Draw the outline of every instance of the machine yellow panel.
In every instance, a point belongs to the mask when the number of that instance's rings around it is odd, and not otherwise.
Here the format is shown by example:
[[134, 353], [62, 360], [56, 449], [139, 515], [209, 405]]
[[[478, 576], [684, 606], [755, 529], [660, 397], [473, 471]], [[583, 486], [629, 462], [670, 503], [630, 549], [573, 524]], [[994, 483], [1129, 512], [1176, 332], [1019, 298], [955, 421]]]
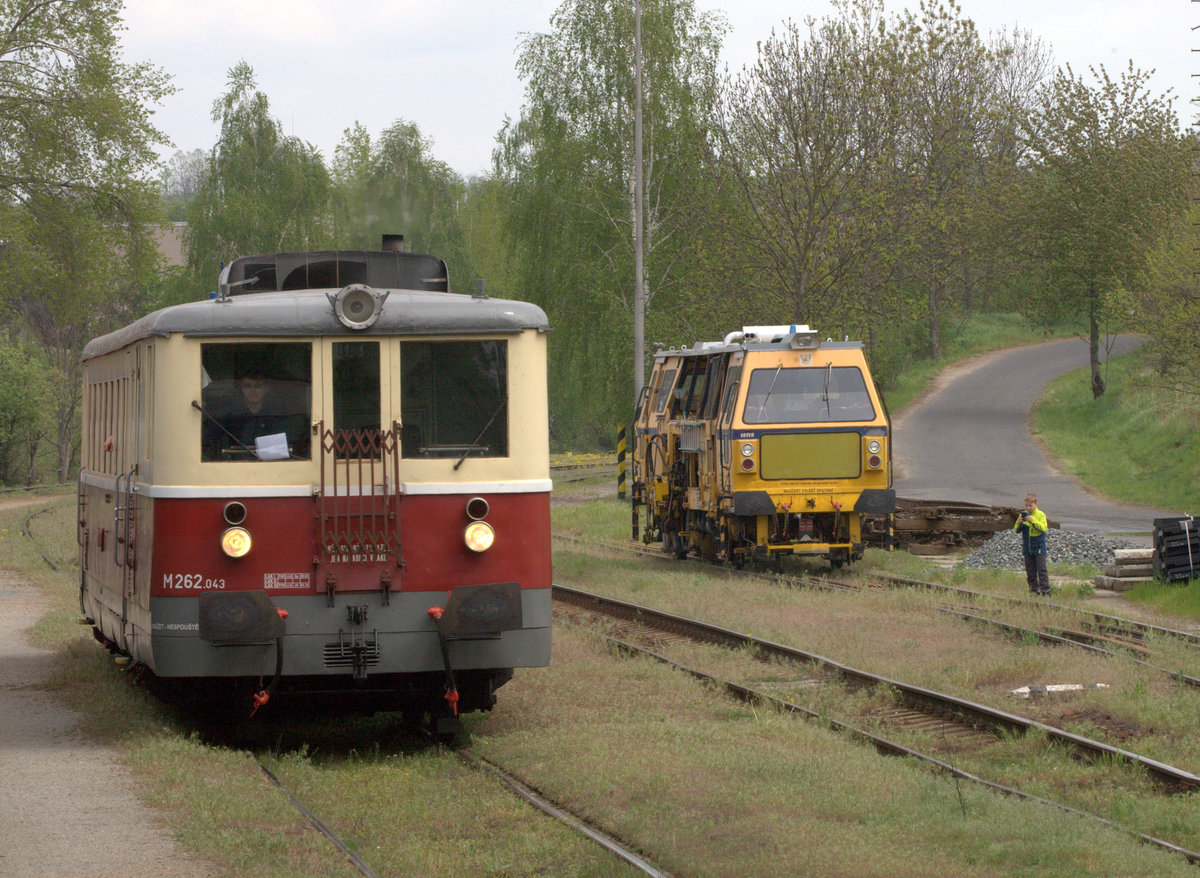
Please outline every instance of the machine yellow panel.
[[766, 434], [761, 437], [761, 474], [763, 479], [771, 480], [790, 479], [840, 479], [857, 478], [861, 472], [861, 438], [858, 432], [846, 433], [804, 433]]

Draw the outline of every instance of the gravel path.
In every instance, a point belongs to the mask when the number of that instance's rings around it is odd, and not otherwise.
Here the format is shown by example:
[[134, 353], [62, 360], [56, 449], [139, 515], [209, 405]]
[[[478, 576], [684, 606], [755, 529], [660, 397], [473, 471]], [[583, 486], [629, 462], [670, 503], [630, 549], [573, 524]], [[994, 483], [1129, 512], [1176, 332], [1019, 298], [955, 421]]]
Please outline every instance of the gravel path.
[[91, 742], [77, 732], [79, 715], [63, 707], [53, 694], [37, 687], [54, 671], [54, 653], [29, 646], [23, 633], [47, 610], [38, 588], [0, 569], [0, 876], [18, 878], [117, 878], [121, 876], [203, 876], [215, 874], [215, 870], [186, 856], [159, 825], [156, 814], [138, 801], [132, 779], [111, 749]]

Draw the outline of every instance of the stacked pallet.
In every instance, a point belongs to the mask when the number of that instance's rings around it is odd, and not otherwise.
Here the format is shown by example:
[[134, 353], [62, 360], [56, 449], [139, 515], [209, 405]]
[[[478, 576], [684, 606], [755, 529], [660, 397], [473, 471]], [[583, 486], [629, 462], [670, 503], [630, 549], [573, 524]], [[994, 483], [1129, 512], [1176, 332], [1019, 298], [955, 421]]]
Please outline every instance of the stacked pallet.
[[1174, 518], [1159, 518], [1154, 520], [1154, 562], [1155, 574], [1161, 579], [1169, 583], [1200, 578], [1200, 521], [1190, 515]]
[[1118, 591], [1128, 590], [1138, 583], [1153, 579], [1155, 574], [1154, 563], [1154, 548], [1123, 548], [1114, 550], [1114, 561], [1104, 567], [1103, 574], [1094, 578], [1095, 587]]

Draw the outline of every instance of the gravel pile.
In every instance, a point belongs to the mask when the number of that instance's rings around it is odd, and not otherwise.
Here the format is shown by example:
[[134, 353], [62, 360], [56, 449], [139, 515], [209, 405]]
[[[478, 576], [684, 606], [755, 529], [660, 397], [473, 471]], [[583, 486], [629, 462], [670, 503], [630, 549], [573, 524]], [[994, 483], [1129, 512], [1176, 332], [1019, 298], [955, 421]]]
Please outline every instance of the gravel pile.
[[[1082, 564], [1089, 563], [1100, 569], [1114, 561], [1114, 550], [1118, 548], [1136, 548], [1139, 544], [1120, 538], [1051, 529], [1047, 536], [1048, 563]], [[1010, 530], [997, 532], [990, 540], [970, 554], [961, 562], [961, 566], [974, 569], [997, 568], [1024, 570], [1021, 535]]]

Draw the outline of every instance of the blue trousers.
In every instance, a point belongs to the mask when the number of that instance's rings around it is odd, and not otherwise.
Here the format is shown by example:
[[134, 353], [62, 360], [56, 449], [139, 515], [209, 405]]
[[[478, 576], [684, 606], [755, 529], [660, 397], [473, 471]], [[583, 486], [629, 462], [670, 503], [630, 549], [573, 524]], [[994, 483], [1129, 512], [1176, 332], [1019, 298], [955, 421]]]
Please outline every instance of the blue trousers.
[[1024, 561], [1027, 580], [1030, 591], [1035, 594], [1050, 595], [1050, 590], [1047, 567], [1047, 558], [1046, 554], [1034, 555], [1025, 554]]

